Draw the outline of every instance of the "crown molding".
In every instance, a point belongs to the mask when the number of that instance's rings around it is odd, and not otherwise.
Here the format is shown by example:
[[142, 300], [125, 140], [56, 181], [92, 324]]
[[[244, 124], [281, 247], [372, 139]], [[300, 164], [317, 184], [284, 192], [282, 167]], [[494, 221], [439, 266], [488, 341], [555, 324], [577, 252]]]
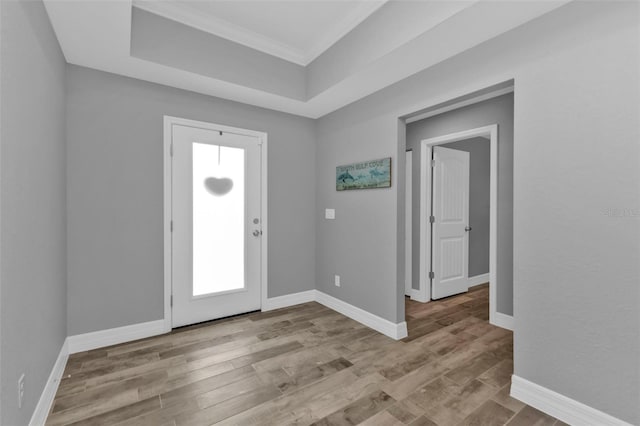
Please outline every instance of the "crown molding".
[[132, 6], [208, 33], [302, 66], [306, 66], [383, 5], [387, 0], [367, 1], [362, 3], [356, 8], [335, 23], [333, 27], [327, 29], [325, 34], [307, 51], [302, 50], [260, 34], [245, 27], [234, 24], [226, 20], [210, 16], [204, 16], [186, 3], [163, 1], [134, 0]]
[[132, 6], [194, 28], [243, 45], [262, 52], [304, 66], [304, 52], [255, 32], [222, 19], [209, 16], [205, 17], [193, 10], [186, 4], [178, 4], [174, 2], [162, 1], [144, 1], [134, 0]]
[[333, 28], [328, 29], [325, 35], [319, 40], [305, 53], [304, 60], [304, 64], [306, 66], [327, 50], [385, 4], [389, 0], [377, 0], [373, 1], [365, 1], [360, 3], [359, 7], [347, 15], [340, 21], [335, 24]]

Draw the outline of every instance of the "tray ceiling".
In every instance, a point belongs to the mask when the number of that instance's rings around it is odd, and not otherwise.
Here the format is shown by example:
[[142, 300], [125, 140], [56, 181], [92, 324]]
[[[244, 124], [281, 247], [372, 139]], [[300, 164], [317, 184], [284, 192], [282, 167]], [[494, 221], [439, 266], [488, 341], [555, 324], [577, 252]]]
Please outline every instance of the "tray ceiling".
[[[325, 1], [303, 0], [206, 1], [56, 0], [43, 0], [66, 60], [70, 63], [204, 94], [312, 118], [318, 118], [506, 32], [559, 7], [570, 0], [497, 2], [488, 0], [446, 1]], [[132, 32], [134, 7], [165, 19], [137, 20], [154, 24], [153, 28], [138, 28]], [[133, 33], [144, 35], [144, 43], [134, 43]]]
[[256, 1], [163, 1], [135, 0], [132, 5], [142, 9], [261, 51], [301, 65], [308, 64], [384, 4], [387, 0], [358, 0], [329, 1], [323, 0], [281, 1], [266, 0]]

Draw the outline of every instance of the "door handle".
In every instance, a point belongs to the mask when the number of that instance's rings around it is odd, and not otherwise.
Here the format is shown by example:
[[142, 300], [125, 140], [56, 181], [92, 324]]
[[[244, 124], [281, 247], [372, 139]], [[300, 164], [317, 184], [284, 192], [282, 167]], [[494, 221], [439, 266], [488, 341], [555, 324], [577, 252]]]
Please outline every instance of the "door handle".
[[466, 226], [465, 228], [465, 232], [468, 232], [472, 230], [472, 227], [470, 226]]
[[258, 230], [254, 230], [253, 233], [252, 233], [254, 237], [257, 237], [261, 235], [262, 233], [262, 231]]

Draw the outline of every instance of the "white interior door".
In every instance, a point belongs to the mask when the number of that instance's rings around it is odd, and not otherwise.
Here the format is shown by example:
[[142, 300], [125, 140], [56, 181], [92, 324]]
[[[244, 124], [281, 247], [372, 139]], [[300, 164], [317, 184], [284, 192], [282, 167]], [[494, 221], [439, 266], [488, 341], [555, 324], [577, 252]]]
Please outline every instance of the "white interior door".
[[260, 309], [261, 305], [260, 259], [261, 255], [261, 177], [261, 147], [260, 138], [187, 126], [173, 125], [172, 130], [173, 155], [172, 160], [172, 326], [176, 327]]
[[437, 299], [468, 291], [468, 286], [469, 206], [469, 153], [461, 151], [435, 146], [433, 150], [434, 156], [433, 168], [432, 215], [432, 299]]

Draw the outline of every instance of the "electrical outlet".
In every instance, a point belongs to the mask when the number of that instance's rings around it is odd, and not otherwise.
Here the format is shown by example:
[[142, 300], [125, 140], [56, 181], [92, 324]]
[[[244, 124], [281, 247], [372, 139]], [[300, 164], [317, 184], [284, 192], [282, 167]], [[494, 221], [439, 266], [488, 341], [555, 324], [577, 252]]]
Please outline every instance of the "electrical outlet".
[[340, 281], [340, 277], [339, 275], [335, 275], [334, 278], [334, 282], [335, 286], [340, 287], [341, 285]]
[[18, 381], [18, 408], [22, 408], [24, 396], [25, 386], [24, 382], [25, 380], [25, 374], [23, 373], [20, 377]]

